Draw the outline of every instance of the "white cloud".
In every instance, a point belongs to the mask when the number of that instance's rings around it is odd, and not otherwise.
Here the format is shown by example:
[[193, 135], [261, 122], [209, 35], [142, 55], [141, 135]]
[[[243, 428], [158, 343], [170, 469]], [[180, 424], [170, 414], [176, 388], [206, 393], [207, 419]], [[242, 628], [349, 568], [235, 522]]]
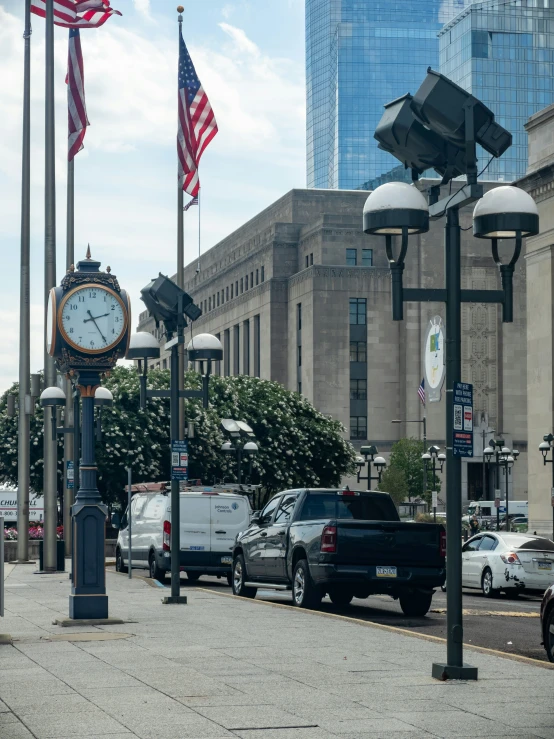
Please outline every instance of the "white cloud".
[[151, 9], [150, 4], [150, 0], [133, 0], [136, 11], [149, 21], [151, 21], [152, 17], [150, 11]]
[[227, 4], [222, 8], [221, 12], [224, 18], [228, 20], [232, 15], [235, 11], [235, 6], [231, 4]]

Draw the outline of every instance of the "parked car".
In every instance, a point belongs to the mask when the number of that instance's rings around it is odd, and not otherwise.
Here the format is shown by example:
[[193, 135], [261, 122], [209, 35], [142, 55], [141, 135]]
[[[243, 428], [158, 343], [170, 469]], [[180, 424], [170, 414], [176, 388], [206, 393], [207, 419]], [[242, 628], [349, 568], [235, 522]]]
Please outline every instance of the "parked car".
[[[185, 571], [189, 580], [196, 580], [203, 574], [226, 576], [231, 585], [232, 549], [237, 533], [248, 527], [252, 513], [248, 497], [238, 494], [211, 492], [184, 492], [180, 494], [180, 569]], [[133, 496], [131, 503], [131, 551], [132, 566], [148, 568], [151, 577], [163, 582], [167, 572], [171, 570], [171, 501], [167, 492], [144, 492]], [[116, 546], [116, 571], [127, 571], [128, 564], [129, 523], [127, 510], [122, 519]]]
[[545, 591], [543, 598], [540, 611], [542, 635], [543, 635], [543, 644], [550, 662], [554, 662], [554, 583]]
[[298, 607], [317, 608], [326, 593], [336, 605], [347, 606], [354, 597], [365, 598], [373, 594], [386, 594], [399, 599], [402, 610], [408, 616], [423, 616], [428, 612], [435, 588], [441, 586], [445, 579], [446, 531], [440, 524], [401, 523], [393, 500], [386, 492], [352, 491], [347, 489], [307, 489], [285, 491], [274, 496], [260, 513], [254, 516], [249, 527], [237, 537], [233, 553], [233, 593], [240, 596], [255, 597], [258, 588], [284, 590], [292, 590], [293, 601]]
[[511, 594], [527, 591], [545, 591], [552, 581], [554, 558], [554, 542], [549, 539], [521, 533], [503, 532], [489, 532], [478, 534], [467, 541], [462, 548], [462, 587], [481, 589], [485, 597], [494, 597], [501, 591]]

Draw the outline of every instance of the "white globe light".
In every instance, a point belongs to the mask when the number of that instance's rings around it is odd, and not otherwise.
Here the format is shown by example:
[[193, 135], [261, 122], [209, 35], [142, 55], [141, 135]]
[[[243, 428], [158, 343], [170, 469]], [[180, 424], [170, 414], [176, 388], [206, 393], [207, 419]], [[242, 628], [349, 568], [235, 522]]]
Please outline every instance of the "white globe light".
[[40, 401], [42, 406], [50, 406], [65, 405], [66, 400], [66, 396], [64, 391], [56, 386], [46, 387], [40, 396]]
[[258, 447], [256, 443], [254, 442], [248, 442], [244, 445], [243, 450], [246, 452], [254, 453], [258, 452]]
[[382, 467], [386, 466], [386, 461], [383, 457], [379, 456], [377, 456], [374, 461], [374, 466], [378, 467]]
[[187, 346], [188, 359], [192, 361], [213, 360], [218, 361], [223, 358], [223, 350], [221, 342], [213, 335], [208, 333], [204, 333], [193, 337]]
[[109, 406], [113, 405], [113, 394], [107, 389], [103, 387], [98, 387], [95, 392], [95, 405], [100, 406]]
[[536, 235], [539, 231], [539, 215], [536, 203], [528, 193], [517, 187], [505, 185], [491, 189], [478, 201], [474, 209], [473, 218], [473, 227], [474, 235], [479, 238], [514, 238], [519, 230], [522, 236]]
[[429, 228], [429, 209], [427, 201], [420, 191], [413, 185], [401, 182], [390, 182], [380, 186], [369, 195], [365, 203], [363, 211], [363, 229], [366, 234], [401, 234], [404, 226], [410, 234], [426, 232]]
[[160, 354], [160, 350], [158, 342], [154, 336], [147, 332], [138, 332], [131, 334], [128, 351], [126, 355], [126, 359], [149, 359], [159, 358]]

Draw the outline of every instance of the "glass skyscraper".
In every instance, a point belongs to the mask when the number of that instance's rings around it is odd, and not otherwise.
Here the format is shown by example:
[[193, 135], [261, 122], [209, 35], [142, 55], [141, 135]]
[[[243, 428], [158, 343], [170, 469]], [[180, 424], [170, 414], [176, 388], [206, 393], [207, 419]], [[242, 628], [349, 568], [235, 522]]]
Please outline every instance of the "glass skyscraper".
[[469, 0], [306, 0], [307, 152], [307, 187], [349, 189], [370, 188], [388, 180], [409, 177], [393, 156], [378, 149], [373, 134], [382, 115], [384, 104], [408, 92], [414, 93], [424, 79], [428, 65], [437, 69], [439, 61], [439, 30], [469, 4]]
[[[512, 0], [511, 2], [492, 0], [472, 4], [443, 29], [439, 37], [440, 71], [483, 102], [494, 112], [496, 120], [513, 134], [513, 144], [500, 159], [493, 159], [484, 176], [488, 180], [510, 182], [524, 175], [527, 167], [527, 135], [523, 126], [531, 115], [554, 102], [554, 0]], [[481, 149], [478, 153], [480, 169], [484, 167], [491, 157]]]

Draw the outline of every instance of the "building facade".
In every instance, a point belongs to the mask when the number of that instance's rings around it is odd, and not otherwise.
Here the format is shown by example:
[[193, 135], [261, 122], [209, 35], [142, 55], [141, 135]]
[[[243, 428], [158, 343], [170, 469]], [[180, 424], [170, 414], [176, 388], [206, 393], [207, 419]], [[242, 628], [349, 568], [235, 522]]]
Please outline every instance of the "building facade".
[[[501, 158], [492, 160], [486, 172], [486, 180], [510, 182], [524, 176], [527, 168], [527, 135], [525, 125], [529, 117], [554, 101], [554, 4], [549, 0], [521, 0], [517, 2], [505, 2], [500, 0], [473, 3], [446, 25], [439, 35], [440, 51], [440, 71], [483, 102], [492, 110], [497, 121], [514, 135], [512, 146]], [[479, 162], [486, 163], [491, 157], [481, 150], [478, 154]]]
[[437, 35], [441, 28], [467, 5], [468, 0], [327, 0], [306, 0], [307, 160], [307, 187], [343, 189], [371, 189], [383, 182], [405, 177], [403, 169], [391, 155], [379, 149], [373, 135], [382, 114], [384, 105], [408, 92], [415, 92], [424, 78], [428, 66], [438, 68], [439, 48]]
[[[445, 315], [442, 304], [406, 304], [403, 322], [392, 322], [390, 273], [382, 239], [362, 233], [362, 213], [367, 191], [292, 190], [203, 255], [198, 274], [196, 261], [185, 268], [184, 287], [204, 313], [192, 326], [193, 333], [208, 332], [217, 335], [224, 347], [224, 358], [215, 371], [225, 376], [245, 374], [276, 381], [308, 398], [319, 410], [341, 421], [354, 446], [373, 442], [385, 456], [397, 438], [421, 435], [423, 408], [417, 392], [422, 377], [423, 345], [429, 318]], [[526, 496], [527, 462], [526, 401], [525, 288], [524, 264], [521, 259], [515, 274], [515, 324], [501, 324], [500, 308], [494, 305], [463, 305], [463, 380], [475, 384], [475, 458], [463, 466], [465, 496], [471, 498], [493, 495], [491, 471], [482, 469], [482, 443], [497, 432], [522, 452], [509, 483], [517, 492], [517, 498]], [[406, 263], [405, 286], [436, 287], [443, 283], [443, 222], [434, 222], [429, 233], [411, 237]], [[499, 275], [489, 252], [466, 231], [463, 235], [463, 288], [499, 289]], [[429, 443], [445, 444], [445, 402], [429, 403], [426, 408]], [[164, 345], [162, 333], [144, 311], [139, 318], [139, 329], [154, 333]], [[463, 228], [471, 225], [471, 208], [460, 214]], [[162, 353], [158, 366], [169, 366], [168, 353]], [[402, 424], [391, 424], [392, 419], [402, 419]]]

